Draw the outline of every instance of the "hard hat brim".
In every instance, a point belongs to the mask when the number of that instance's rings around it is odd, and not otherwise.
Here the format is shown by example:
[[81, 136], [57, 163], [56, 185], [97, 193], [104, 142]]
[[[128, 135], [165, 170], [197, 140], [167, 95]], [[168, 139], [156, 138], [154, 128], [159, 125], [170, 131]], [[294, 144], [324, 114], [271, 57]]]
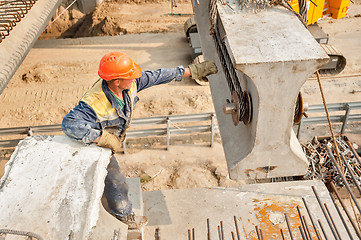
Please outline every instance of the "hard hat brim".
[[142, 76], [142, 71], [140, 67], [140, 66], [135, 63], [134, 64], [135, 68], [133, 74], [127, 78], [124, 79], [134, 79], [138, 78]]

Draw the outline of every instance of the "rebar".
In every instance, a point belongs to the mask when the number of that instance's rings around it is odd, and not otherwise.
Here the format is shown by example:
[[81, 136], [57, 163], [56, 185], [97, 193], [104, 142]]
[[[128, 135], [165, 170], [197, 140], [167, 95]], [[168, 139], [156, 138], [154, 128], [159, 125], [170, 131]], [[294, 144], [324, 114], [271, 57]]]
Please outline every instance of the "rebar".
[[281, 236], [283, 240], [285, 240], [284, 233], [283, 235], [283, 231], [284, 230], [280, 229]]
[[320, 220], [318, 220], [319, 225], [324, 236], [326, 240], [328, 240], [326, 233]]
[[[303, 144], [303, 149], [309, 162], [309, 168], [304, 177], [306, 179], [319, 179], [325, 182], [333, 181], [337, 186], [343, 186], [344, 184], [336, 168], [330, 158], [327, 151], [327, 145], [330, 144], [330, 140], [326, 139], [319, 140], [316, 136], [312, 141], [307, 143], [308, 144]], [[351, 150], [352, 144], [345, 141], [345, 137], [339, 136], [336, 140], [338, 147], [339, 145], [340, 155], [344, 156], [346, 160], [350, 167], [350, 170], [340, 168], [344, 174], [348, 182], [351, 186], [356, 185], [360, 185], [361, 181], [361, 165], [358, 160], [356, 155], [354, 157], [354, 151], [352, 148]], [[352, 179], [352, 175], [350, 174], [354, 174], [356, 180], [356, 184]], [[343, 163], [340, 167], [345, 167]]]
[[319, 205], [327, 222], [330, 228], [333, 235], [334, 235], [335, 239], [339, 239], [337, 234], [331, 222], [331, 221], [327, 215], [326, 210], [325, 210], [319, 197], [316, 189], [313, 185], [312, 188], [312, 189]]
[[234, 232], [231, 232], [232, 240], [235, 240], [235, 236]]
[[308, 237], [308, 239], [312, 240], [313, 239], [311, 233], [309, 229], [306, 221], [305, 216], [302, 216], [303, 221], [305, 225], [305, 227]]
[[347, 216], [355, 231], [358, 237], [361, 239], [361, 234], [359, 230], [353, 220], [350, 213], [349, 212], [347, 208], [341, 198], [336, 188], [333, 183], [334, 182], [330, 182], [330, 187], [331, 185], [332, 190], [335, 194], [341, 205]]
[[220, 221], [221, 235], [221, 239], [224, 240], [224, 234], [223, 221]]
[[360, 214], [361, 214], [361, 209], [350, 187], [344, 175], [340, 169], [340, 168], [333, 155], [331, 150], [329, 146], [326, 146], [327, 148], [328, 153], [341, 178], [350, 195], [356, 206]]
[[16, 26], [16, 23], [21, 21], [32, 7], [35, 4], [36, 0], [4, 0], [0, 1], [0, 42], [8, 36], [10, 35], [10, 31]]
[[350, 229], [349, 229], [345, 219], [344, 218], [341, 211], [340, 210], [336, 202], [335, 201], [335, 200], [331, 193], [329, 193], [330, 196], [335, 207], [346, 230], [351, 240], [353, 240], [352, 233], [351, 235]]
[[207, 217], [207, 239], [210, 240], [211, 240], [210, 227], [209, 217], [208, 219]]
[[285, 218], [289, 232], [290, 236], [292, 240], [294, 239], [293, 236], [289, 221], [288, 217], [286, 213], [284, 213]]
[[160, 235], [160, 231], [159, 227], [155, 229], [155, 240], [161, 240]]
[[261, 240], [261, 236], [259, 231], [258, 226], [255, 226], [255, 229], [257, 234], [258, 240]]
[[238, 225], [236, 216], [234, 216], [235, 227], [236, 229], [237, 239], [240, 240], [240, 235]]
[[304, 231], [300, 225], [298, 228], [301, 234], [301, 236], [303, 240], [307, 240], [307, 238], [304, 232]]
[[4, 234], [6, 235], [9, 234], [23, 236], [29, 237], [27, 238], [30, 239], [34, 238], [38, 240], [43, 240], [43, 238], [37, 234], [30, 232], [16, 230], [8, 229], [0, 229], [0, 236]]
[[302, 230], [305, 232], [306, 236], [305, 235], [306, 239], [308, 239], [307, 232], [306, 234], [305, 224], [302, 218], [302, 217], [299, 206], [296, 206], [300, 221], [301, 221]]
[[316, 235], [318, 239], [319, 240], [321, 240], [320, 236], [318, 232], [314, 221], [309, 209], [307, 204], [305, 198], [302, 198], [303, 202], [307, 212], [312, 224], [315, 231]]
[[334, 228], [339, 239], [342, 239], [340, 234], [335, 223], [331, 213], [330, 212], [328, 207], [326, 203], [324, 203], [324, 206], [326, 210], [327, 214], [331, 221], [332, 225]]
[[359, 184], [357, 180], [356, 181], [356, 177], [355, 174], [354, 174], [352, 169], [346, 160], [343, 154], [340, 154], [342, 160], [348, 171], [349, 172], [354, 183], [354, 184], [358, 190], [361, 196], [361, 189]]

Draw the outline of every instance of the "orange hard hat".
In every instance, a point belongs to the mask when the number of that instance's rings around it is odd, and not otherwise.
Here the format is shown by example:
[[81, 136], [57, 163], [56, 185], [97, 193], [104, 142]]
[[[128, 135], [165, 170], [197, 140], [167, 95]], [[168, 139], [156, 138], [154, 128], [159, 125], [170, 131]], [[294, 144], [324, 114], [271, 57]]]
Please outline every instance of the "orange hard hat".
[[127, 54], [119, 52], [110, 52], [102, 57], [99, 67], [98, 74], [102, 79], [106, 80], [110, 80], [118, 78], [127, 79], [133, 79], [138, 78], [142, 75], [142, 71], [140, 67], [136, 64], [133, 61]]

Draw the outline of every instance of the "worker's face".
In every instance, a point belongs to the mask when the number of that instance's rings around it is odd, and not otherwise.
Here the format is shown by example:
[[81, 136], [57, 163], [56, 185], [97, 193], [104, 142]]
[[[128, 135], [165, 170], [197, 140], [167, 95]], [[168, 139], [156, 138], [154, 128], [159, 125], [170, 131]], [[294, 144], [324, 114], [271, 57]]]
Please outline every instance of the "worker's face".
[[135, 79], [117, 79], [117, 87], [123, 90], [128, 89], [130, 89], [132, 85], [133, 82], [135, 82]]

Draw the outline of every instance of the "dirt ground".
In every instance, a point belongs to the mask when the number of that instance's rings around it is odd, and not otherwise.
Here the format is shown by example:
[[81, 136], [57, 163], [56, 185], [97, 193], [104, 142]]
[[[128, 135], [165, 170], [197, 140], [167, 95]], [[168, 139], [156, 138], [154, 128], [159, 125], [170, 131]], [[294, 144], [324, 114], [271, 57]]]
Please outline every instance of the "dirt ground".
[[[59, 124], [66, 113], [77, 104], [82, 95], [97, 79], [97, 70], [100, 58], [109, 51], [122, 51], [127, 53], [144, 69], [156, 69], [162, 67], [173, 67], [179, 65], [188, 65], [192, 60], [192, 52], [184, 35], [183, 24], [193, 12], [190, 1], [179, 2], [172, 15], [169, 1], [129, 3], [122, 1], [109, 1], [99, 6], [94, 12], [84, 15], [75, 8], [67, 11], [48, 27], [28, 55], [0, 97], [0, 128], [53, 124]], [[240, 183], [228, 179], [226, 163], [221, 143], [218, 141], [213, 148], [201, 146], [171, 146], [171, 151], [159, 150], [143, 150], [124, 155], [117, 155], [121, 167], [128, 177], [145, 177], [144, 190], [214, 186], [227, 186]], [[345, 56], [348, 62], [341, 78], [334, 77], [322, 80], [323, 89], [328, 103], [361, 101], [361, 77], [356, 75], [361, 75], [361, 3], [351, 3], [348, 17], [338, 20], [328, 18], [320, 20], [320, 25], [330, 36], [330, 43], [336, 46]], [[182, 81], [149, 89], [139, 93], [140, 100], [135, 111], [135, 117], [147, 117], [161, 115], [214, 112], [211, 94], [208, 86], [201, 86], [187, 78]], [[305, 101], [311, 104], [321, 104], [322, 102], [317, 82], [311, 78], [306, 83], [302, 89]], [[319, 134], [316, 127], [307, 127], [303, 139]], [[355, 136], [356, 142], [361, 134], [357, 127], [350, 134]], [[65, 10], [64, 5], [57, 12], [53, 19]], [[155, 177], [148, 182], [147, 176]], [[68, 38], [74, 35], [78, 38]]]

